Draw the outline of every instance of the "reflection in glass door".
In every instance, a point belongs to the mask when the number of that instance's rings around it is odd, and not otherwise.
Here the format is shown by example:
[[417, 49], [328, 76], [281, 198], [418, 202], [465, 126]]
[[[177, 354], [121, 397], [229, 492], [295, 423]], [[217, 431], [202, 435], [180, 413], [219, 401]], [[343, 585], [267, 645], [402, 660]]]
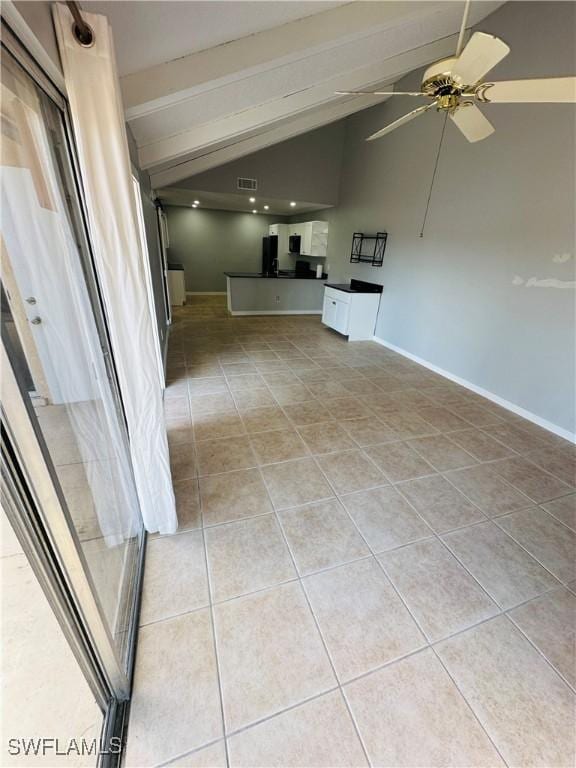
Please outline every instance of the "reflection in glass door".
[[[48, 472], [61, 509], [45, 510], [48, 532], [73, 584], [88, 586], [96, 610], [85, 612], [89, 631], [94, 630], [98, 653], [118, 664], [112, 679], [124, 678], [118, 692], [126, 697], [132, 644], [130, 630], [136, 606], [143, 531], [129, 459], [126, 430], [89, 253], [84, 235], [80, 204], [76, 191], [63, 110], [4, 49], [2, 53], [2, 224], [1, 241], [3, 346], [25, 407], [25, 419], [14, 402], [4, 404], [17, 447], [29, 427], [33, 428], [45, 465], [38, 473]], [[60, 513], [69, 530], [58, 529]], [[29, 470], [32, 485], [38, 480], [34, 470]]]

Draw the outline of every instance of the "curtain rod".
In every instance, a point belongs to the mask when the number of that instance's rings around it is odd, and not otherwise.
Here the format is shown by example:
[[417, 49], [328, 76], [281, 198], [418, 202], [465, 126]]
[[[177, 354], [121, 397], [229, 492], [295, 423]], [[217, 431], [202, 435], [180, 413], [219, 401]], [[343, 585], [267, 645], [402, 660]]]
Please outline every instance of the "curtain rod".
[[73, 29], [73, 33], [79, 44], [85, 47], [93, 46], [95, 37], [92, 29], [82, 17], [80, 8], [78, 3], [73, 0], [66, 0], [66, 4], [72, 15], [74, 20]]

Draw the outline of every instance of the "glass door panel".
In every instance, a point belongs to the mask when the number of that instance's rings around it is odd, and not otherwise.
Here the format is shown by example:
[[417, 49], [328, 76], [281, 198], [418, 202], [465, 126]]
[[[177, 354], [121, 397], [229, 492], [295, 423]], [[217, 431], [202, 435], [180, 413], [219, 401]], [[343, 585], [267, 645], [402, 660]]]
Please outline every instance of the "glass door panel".
[[89, 252], [85, 244], [80, 205], [76, 195], [63, 113], [12, 57], [3, 50], [2, 69], [2, 216], [1, 247], [2, 285], [2, 334], [10, 363], [29, 406], [28, 411], [44, 451], [46, 461], [71, 526], [81, 562], [85, 568], [120, 664], [127, 669], [130, 654], [129, 629], [135, 606], [143, 531], [129, 458], [125, 426]]

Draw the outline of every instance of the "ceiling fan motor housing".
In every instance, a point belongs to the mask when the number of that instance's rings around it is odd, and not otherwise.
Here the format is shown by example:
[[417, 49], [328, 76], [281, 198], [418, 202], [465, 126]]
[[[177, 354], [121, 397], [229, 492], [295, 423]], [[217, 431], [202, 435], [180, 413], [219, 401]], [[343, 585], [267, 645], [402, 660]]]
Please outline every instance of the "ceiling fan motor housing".
[[439, 89], [452, 88], [460, 91], [464, 89], [465, 85], [457, 80], [452, 74], [454, 66], [457, 61], [457, 57], [451, 57], [436, 62], [425, 70], [422, 83], [422, 91], [434, 95]]
[[421, 90], [432, 98], [436, 99], [438, 109], [443, 110], [453, 110], [459, 105], [461, 96], [466, 86], [457, 81], [452, 74], [453, 67], [457, 60], [456, 56], [436, 62], [425, 71], [422, 84]]

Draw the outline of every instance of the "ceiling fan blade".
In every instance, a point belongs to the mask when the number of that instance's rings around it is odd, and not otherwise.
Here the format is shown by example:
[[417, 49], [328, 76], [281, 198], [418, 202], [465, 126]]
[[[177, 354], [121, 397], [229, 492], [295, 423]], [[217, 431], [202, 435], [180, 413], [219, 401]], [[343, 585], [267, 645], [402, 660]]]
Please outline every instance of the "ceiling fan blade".
[[471, 103], [460, 107], [453, 113], [449, 115], [452, 120], [464, 135], [469, 142], [476, 142], [486, 138], [493, 133], [495, 129], [489, 121], [477, 107]]
[[337, 95], [376, 95], [381, 96], [386, 95], [391, 96], [395, 95], [414, 96], [423, 96], [428, 95], [422, 92], [410, 92], [388, 91], [335, 91], [334, 93]]
[[503, 41], [496, 37], [482, 32], [475, 32], [472, 36], [452, 68], [451, 75], [458, 82], [463, 85], [474, 85], [509, 53], [510, 49]]
[[477, 99], [482, 102], [507, 103], [576, 103], [576, 77], [562, 77], [558, 78], [529, 79], [481, 84], [478, 89]]
[[410, 112], [368, 137], [366, 140], [371, 141], [379, 138], [383, 136], [417, 117], [432, 108], [436, 104], [432, 103], [418, 108]]

